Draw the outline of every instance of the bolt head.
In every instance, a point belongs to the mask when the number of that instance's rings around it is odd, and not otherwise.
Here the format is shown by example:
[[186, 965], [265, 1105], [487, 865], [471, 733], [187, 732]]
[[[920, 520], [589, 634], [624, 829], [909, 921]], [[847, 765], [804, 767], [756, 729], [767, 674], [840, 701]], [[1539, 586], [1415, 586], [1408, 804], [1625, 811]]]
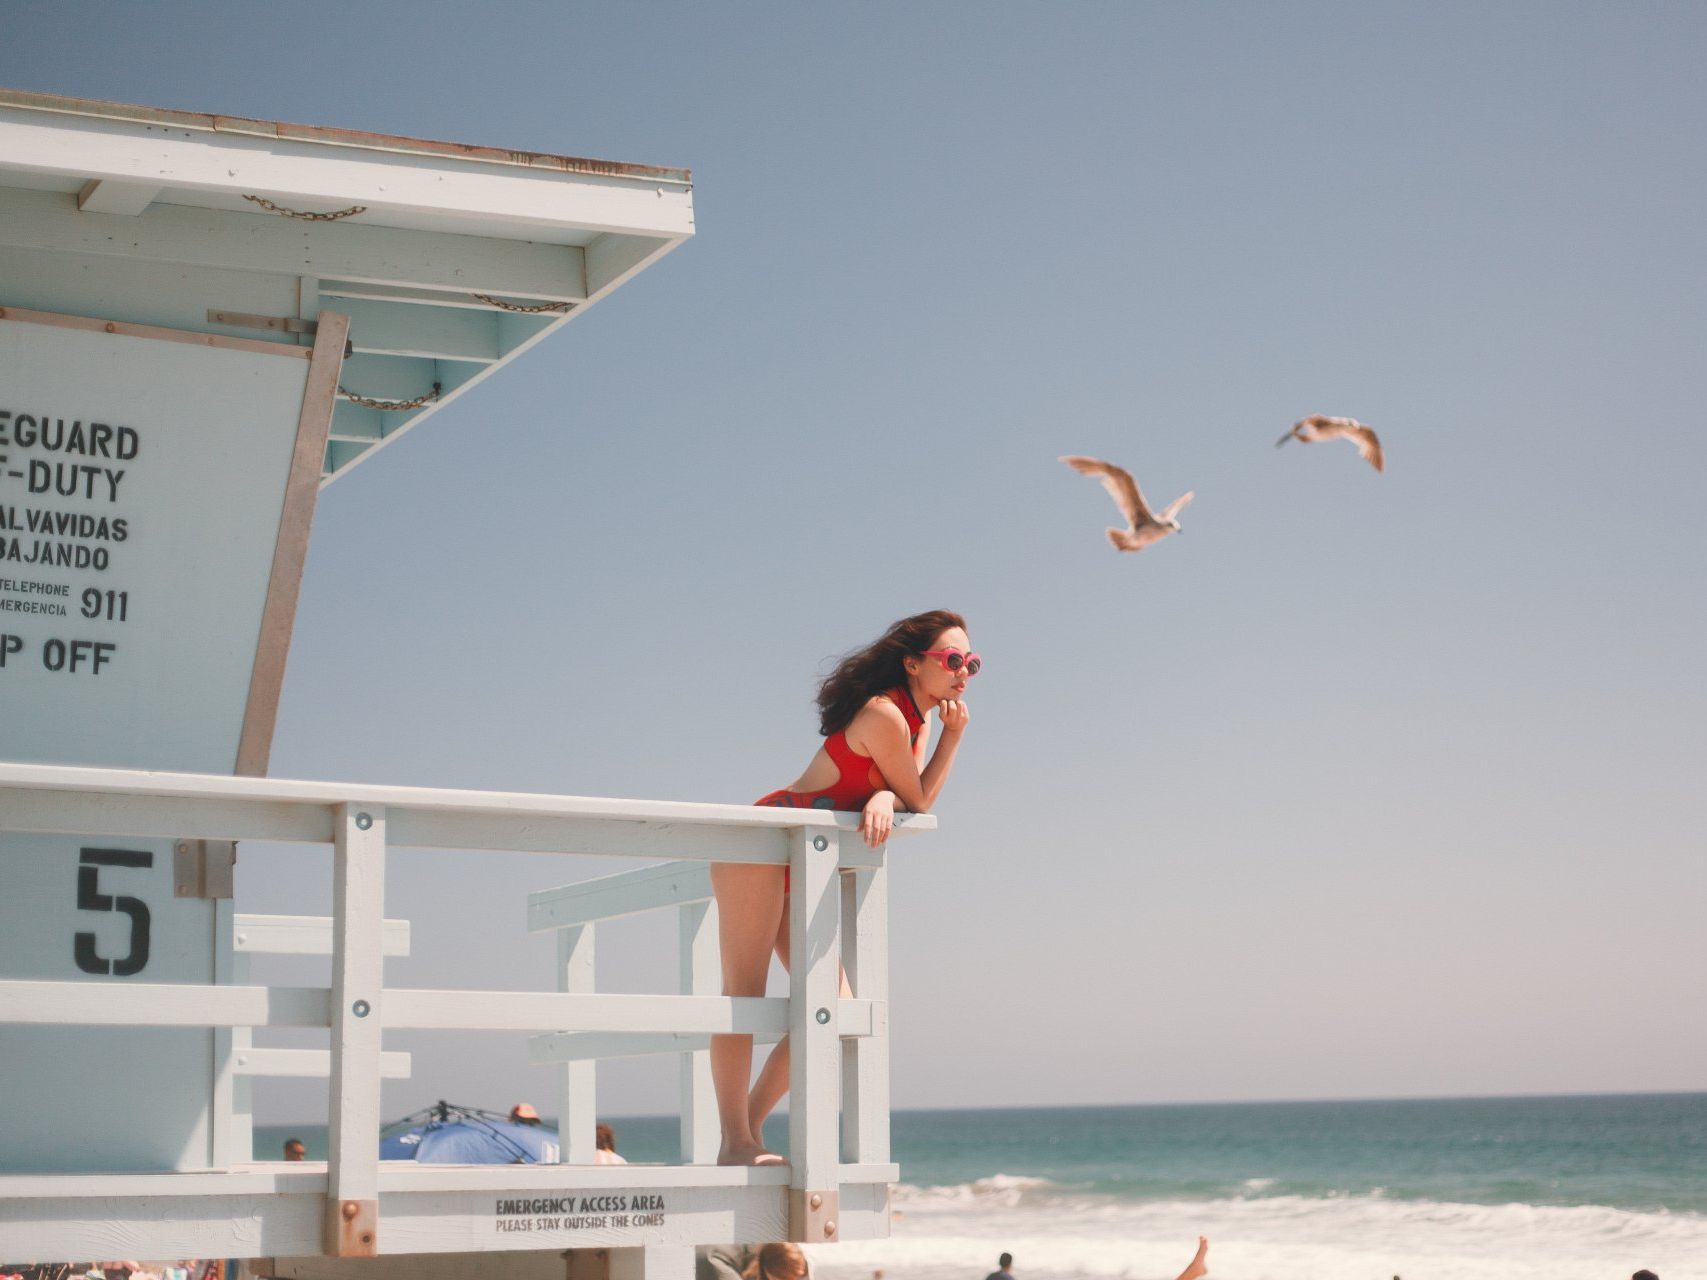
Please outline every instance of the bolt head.
[[824, 836], [820, 835], [814, 837], [812, 843], [814, 848], [818, 851], [822, 852], [828, 848], [828, 839]]
[[359, 999], [352, 1003], [352, 1012], [356, 1018], [366, 1018], [372, 1009], [368, 1001]]
[[373, 824], [372, 816], [367, 813], [363, 812], [357, 814], [355, 820], [356, 827], [360, 830], [367, 830], [371, 828]]
[[837, 1229], [835, 1221], [827, 1221], [824, 1225], [823, 1231], [826, 1238], [835, 1238]]
[[814, 1192], [809, 1198], [810, 1207], [814, 1210], [821, 1208], [823, 1203], [822, 1195]]
[[353, 1201], [345, 1201], [341, 1207], [342, 1216], [347, 1220], [353, 1220], [358, 1214], [360, 1210], [357, 1202]]
[[816, 1021], [821, 1025], [827, 1024], [830, 1020], [830, 1011], [825, 1007], [820, 1007], [815, 1014]]

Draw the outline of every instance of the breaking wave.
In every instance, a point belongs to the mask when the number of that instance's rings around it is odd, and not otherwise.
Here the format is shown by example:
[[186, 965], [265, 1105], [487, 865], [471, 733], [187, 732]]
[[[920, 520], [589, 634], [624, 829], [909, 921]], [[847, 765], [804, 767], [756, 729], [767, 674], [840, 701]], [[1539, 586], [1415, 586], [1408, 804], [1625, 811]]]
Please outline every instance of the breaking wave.
[[1023, 1280], [1171, 1280], [1188, 1262], [1199, 1233], [1211, 1237], [1210, 1274], [1234, 1280], [1355, 1280], [1412, 1274], [1436, 1280], [1602, 1280], [1648, 1266], [1669, 1280], [1701, 1275], [1707, 1252], [1707, 1215], [1588, 1206], [1488, 1205], [1388, 1198], [1385, 1194], [1261, 1195], [1273, 1179], [1249, 1178], [1241, 1194], [1200, 1199], [1137, 1200], [1091, 1192], [1043, 1179], [1000, 1174], [958, 1186], [897, 1189], [893, 1238], [814, 1249], [814, 1268], [819, 1280], [867, 1280], [880, 1269], [888, 1280], [968, 1280], [994, 1269], [997, 1253], [1011, 1251]]

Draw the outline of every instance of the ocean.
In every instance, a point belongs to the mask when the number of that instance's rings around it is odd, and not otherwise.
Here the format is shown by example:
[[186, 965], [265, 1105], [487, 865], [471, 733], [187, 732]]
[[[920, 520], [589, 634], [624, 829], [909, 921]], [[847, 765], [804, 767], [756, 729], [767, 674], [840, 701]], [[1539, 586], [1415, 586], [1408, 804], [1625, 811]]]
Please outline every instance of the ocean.
[[[1189, 1260], [1199, 1234], [1210, 1236], [1210, 1275], [1237, 1280], [1623, 1280], [1645, 1267], [1667, 1280], [1707, 1280], [1707, 1094], [1228, 1104], [896, 1112], [893, 1148], [903, 1171], [893, 1238], [812, 1249], [818, 1280], [975, 1280], [994, 1270], [999, 1252], [1014, 1253], [1016, 1280], [1172, 1280]], [[622, 1152], [636, 1162], [674, 1158], [674, 1118], [612, 1119]], [[285, 1129], [257, 1131], [258, 1156], [276, 1158]], [[297, 1132], [320, 1155], [325, 1130]]]

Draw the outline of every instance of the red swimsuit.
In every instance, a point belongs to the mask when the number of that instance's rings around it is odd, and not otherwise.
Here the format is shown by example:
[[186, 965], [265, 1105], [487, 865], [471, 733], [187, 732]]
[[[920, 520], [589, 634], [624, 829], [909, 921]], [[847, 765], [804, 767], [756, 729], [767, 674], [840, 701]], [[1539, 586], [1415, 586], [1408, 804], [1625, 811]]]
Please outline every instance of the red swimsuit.
[[[829, 736], [824, 743], [825, 750], [838, 767], [839, 776], [834, 784], [822, 790], [800, 792], [784, 789], [774, 791], [754, 802], [758, 806], [807, 808], [859, 812], [877, 791], [885, 787], [886, 780], [870, 757], [858, 754], [848, 745], [845, 728]], [[902, 711], [907, 723], [910, 744], [916, 745], [923, 723], [923, 717], [909, 691], [898, 687], [884, 694]]]

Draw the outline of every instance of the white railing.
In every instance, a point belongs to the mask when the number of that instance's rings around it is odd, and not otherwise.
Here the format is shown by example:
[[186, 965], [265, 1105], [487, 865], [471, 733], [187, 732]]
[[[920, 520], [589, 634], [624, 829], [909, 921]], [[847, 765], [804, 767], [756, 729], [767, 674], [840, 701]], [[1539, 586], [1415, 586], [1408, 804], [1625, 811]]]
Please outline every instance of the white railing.
[[[0, 1024], [328, 1028], [330, 1096], [321, 1250], [337, 1256], [499, 1247], [475, 1233], [490, 1226], [492, 1188], [602, 1185], [701, 1188], [672, 1220], [669, 1245], [720, 1240], [742, 1225], [780, 1223], [767, 1197], [785, 1192], [788, 1237], [816, 1242], [849, 1236], [838, 1224], [864, 1214], [863, 1235], [887, 1232], [889, 1164], [887, 1029], [887, 880], [884, 851], [865, 848], [850, 814], [740, 806], [600, 799], [0, 764], [0, 830], [52, 834], [329, 843], [334, 847], [330, 988], [0, 980]], [[390, 989], [381, 980], [388, 924], [383, 915], [387, 849], [393, 846], [671, 859], [667, 864], [531, 895], [528, 927], [559, 932], [559, 992]], [[381, 1032], [400, 1028], [535, 1031], [530, 1057], [563, 1064], [564, 1165], [521, 1172], [464, 1167], [382, 1171], [378, 1155], [380, 1079], [407, 1066], [381, 1051]], [[717, 1132], [705, 1060], [707, 1037], [721, 1032], [792, 1038], [787, 1169], [582, 1169], [592, 1157], [593, 1065], [599, 1058], [658, 1052], [683, 1054], [683, 1160], [699, 1166], [714, 1158]], [[708, 903], [710, 862], [788, 865], [791, 875], [791, 990], [785, 999], [716, 996], [715, 931]], [[591, 989], [591, 949], [596, 922], [672, 905], [681, 913], [682, 964], [679, 992], [650, 995], [599, 994]], [[0, 1177], [0, 1226], [9, 1197], [75, 1193], [78, 1180]], [[507, 1247], [555, 1248], [642, 1242], [645, 1235], [575, 1237], [563, 1226]], [[158, 1197], [166, 1174], [87, 1180], [87, 1194], [111, 1199], [118, 1184]], [[318, 1072], [320, 1060], [251, 1049], [268, 1057], [263, 1069]], [[289, 1252], [301, 1229], [280, 1227], [270, 1252]], [[934, 818], [899, 818], [896, 833], [933, 829]], [[838, 1000], [837, 961], [844, 962], [855, 998]], [[179, 1256], [237, 1254], [238, 1248], [181, 1248]], [[486, 1209], [444, 1197], [460, 1190], [480, 1194]], [[378, 1212], [383, 1191], [392, 1191], [383, 1225]], [[403, 1193], [432, 1193], [418, 1205]]]
[[[652, 910], [675, 908], [677, 916], [679, 991], [688, 996], [710, 996], [720, 985], [715, 909], [708, 862], [673, 862], [532, 893], [528, 899], [528, 930], [556, 933], [560, 991], [593, 993], [596, 924]], [[848, 1164], [887, 1164], [890, 1159], [888, 1112], [886, 877], [881, 866], [841, 871], [840, 953], [855, 996], [836, 1001], [841, 1060], [841, 1160]], [[532, 1063], [562, 1065], [558, 1105], [564, 1161], [581, 1164], [594, 1158], [597, 1061], [664, 1053], [680, 1055], [680, 1150], [683, 1163], [713, 1163], [720, 1137], [708, 1059], [710, 1033], [611, 1030], [546, 1033], [533, 1037], [528, 1048]], [[793, 1023], [774, 1012], [767, 1030], [754, 1029], [755, 1046], [782, 1040]], [[806, 1108], [822, 1103], [814, 1093]]]
[[[254, 1047], [251, 1027], [227, 1028], [228, 1042], [216, 1046], [215, 1058], [229, 1057], [230, 1073], [219, 1073], [221, 1088], [215, 1092], [213, 1121], [215, 1160], [226, 1165], [246, 1163], [253, 1159], [253, 1111], [252, 1080], [259, 1078], [328, 1078], [331, 1073], [330, 1049]], [[249, 986], [251, 955], [331, 956], [334, 951], [334, 920], [330, 917], [286, 915], [235, 914], [232, 918], [231, 985]], [[381, 947], [384, 957], [407, 956], [410, 952], [410, 923], [406, 920], [385, 920]], [[383, 1079], [407, 1079], [411, 1073], [411, 1055], [401, 1052], [381, 1052], [380, 1069]], [[223, 1096], [225, 1074], [229, 1074], [230, 1103]]]

